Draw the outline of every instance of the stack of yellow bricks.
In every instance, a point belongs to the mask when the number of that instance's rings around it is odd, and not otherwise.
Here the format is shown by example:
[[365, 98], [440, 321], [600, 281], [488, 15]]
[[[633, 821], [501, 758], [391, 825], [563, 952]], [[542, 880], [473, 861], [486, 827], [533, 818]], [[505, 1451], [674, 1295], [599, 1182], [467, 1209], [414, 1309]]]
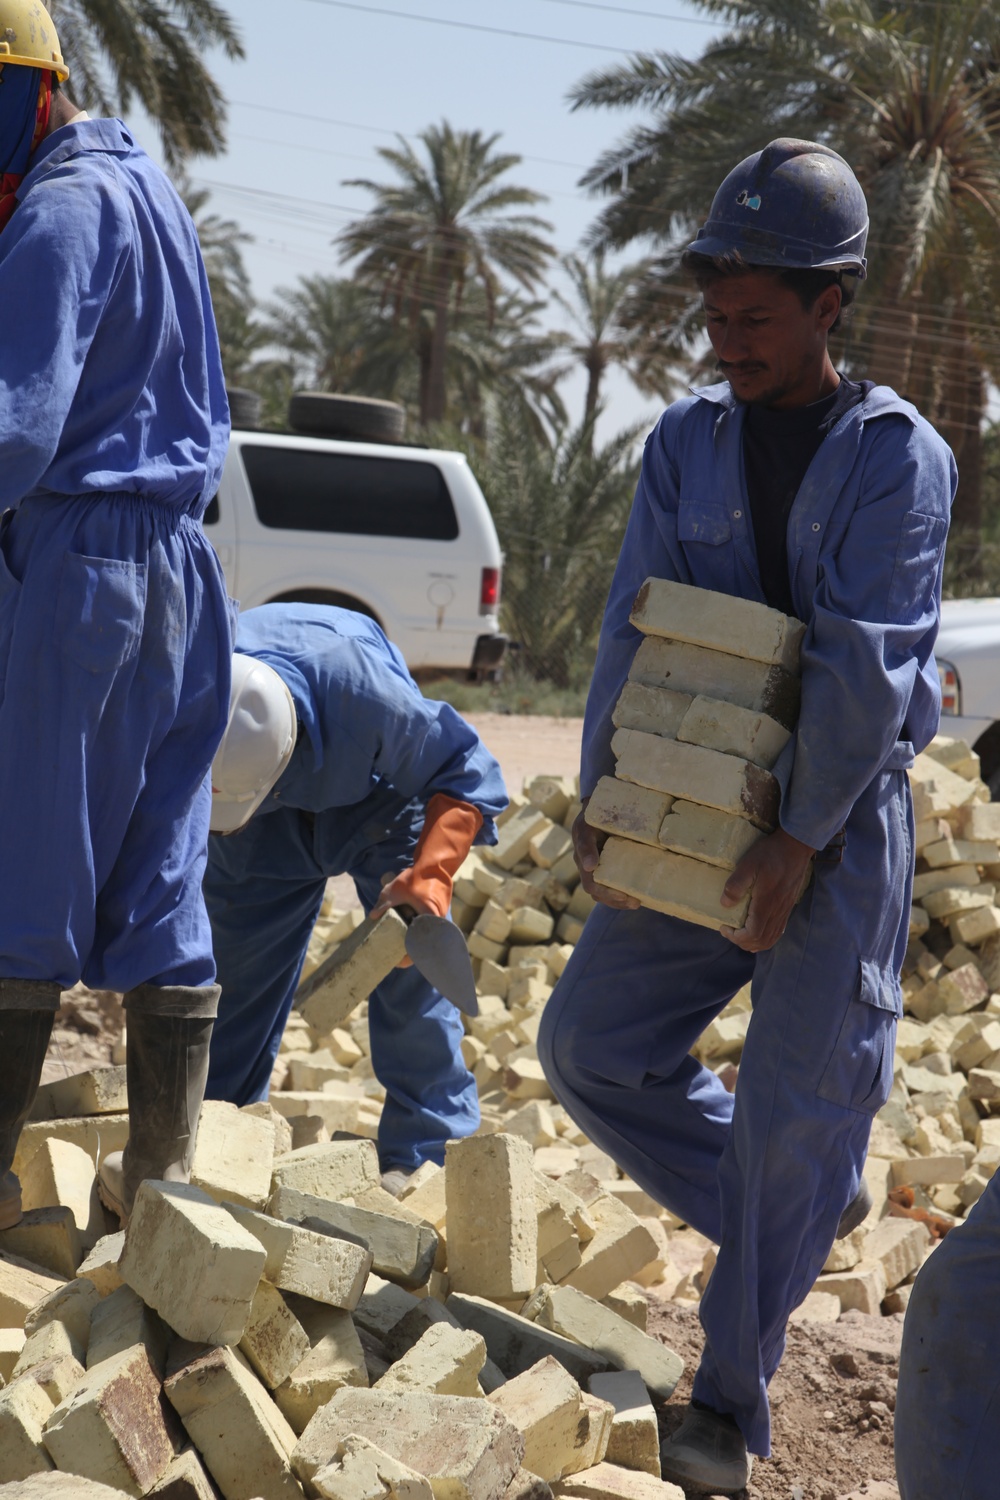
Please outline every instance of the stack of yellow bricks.
[[756, 840], [777, 826], [780, 790], [772, 771], [794, 730], [800, 698], [799, 651], [805, 628], [800, 621], [757, 603], [665, 580], [648, 579], [638, 593], [630, 619], [644, 636], [614, 713], [616, 775], [600, 779], [585, 814], [592, 827], [608, 835], [595, 878], [603, 884], [636, 897], [643, 906], [713, 928], [742, 925], [749, 900], [727, 909], [719, 904], [728, 875]]

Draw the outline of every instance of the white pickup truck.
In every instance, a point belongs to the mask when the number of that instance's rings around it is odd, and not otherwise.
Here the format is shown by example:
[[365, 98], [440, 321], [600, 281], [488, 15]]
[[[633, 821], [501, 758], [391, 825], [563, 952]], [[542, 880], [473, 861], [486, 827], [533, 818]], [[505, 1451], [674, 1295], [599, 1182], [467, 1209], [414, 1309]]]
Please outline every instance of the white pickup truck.
[[411, 671], [461, 671], [482, 679], [496, 673], [508, 645], [498, 623], [502, 555], [494, 524], [481, 490], [463, 454], [393, 443], [352, 441], [321, 436], [302, 436], [234, 428], [219, 491], [205, 512], [204, 529], [222, 561], [229, 591], [245, 609], [273, 601], [333, 604], [373, 616], [400, 650]]
[[989, 786], [994, 800], [1000, 800], [1000, 600], [995, 597], [945, 601], [942, 606], [942, 620], [935, 651], [942, 692], [941, 733], [964, 740], [980, 755], [982, 776]]

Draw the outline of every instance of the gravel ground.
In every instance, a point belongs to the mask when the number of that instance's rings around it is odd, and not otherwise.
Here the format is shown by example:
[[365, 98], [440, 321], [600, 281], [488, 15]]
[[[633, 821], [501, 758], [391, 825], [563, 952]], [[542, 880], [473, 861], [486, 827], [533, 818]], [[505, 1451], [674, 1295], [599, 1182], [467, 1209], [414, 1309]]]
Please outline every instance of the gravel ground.
[[[773, 1457], [757, 1463], [745, 1500], [895, 1500], [891, 1413], [894, 1404], [902, 1317], [874, 1319], [852, 1311], [833, 1324], [803, 1323], [790, 1325], [785, 1359], [772, 1385]], [[489, 714], [468, 717], [502, 767], [509, 790], [519, 792], [526, 778], [542, 774], [575, 776], [579, 768], [582, 719]], [[63, 1001], [44, 1078], [111, 1061], [112, 1046], [120, 1032], [122, 1016], [117, 996], [91, 993], [80, 987]], [[648, 1329], [684, 1357], [686, 1372], [672, 1400], [659, 1411], [664, 1436], [679, 1423], [703, 1342], [696, 1308], [657, 1300], [653, 1291]], [[336, 882], [336, 903], [343, 908], [358, 905], [352, 883], [344, 877]]]

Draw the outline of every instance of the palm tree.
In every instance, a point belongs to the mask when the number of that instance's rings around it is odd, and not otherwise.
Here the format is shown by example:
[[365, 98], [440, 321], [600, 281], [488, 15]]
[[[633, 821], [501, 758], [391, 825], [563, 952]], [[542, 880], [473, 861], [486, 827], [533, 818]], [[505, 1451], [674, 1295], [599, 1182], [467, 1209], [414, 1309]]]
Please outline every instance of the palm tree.
[[478, 282], [484, 290], [491, 322], [504, 274], [529, 291], [535, 286], [554, 251], [541, 234], [552, 226], [532, 214], [512, 212], [544, 201], [539, 193], [499, 180], [522, 160], [518, 155], [493, 153], [499, 135], [456, 131], [447, 123], [426, 129], [418, 138], [426, 150], [426, 161], [401, 137], [397, 148], [379, 148], [379, 155], [398, 175], [395, 184], [359, 179], [344, 185], [363, 187], [374, 195], [376, 205], [367, 216], [346, 227], [339, 239], [344, 260], [357, 259], [356, 278], [378, 290], [397, 317], [416, 325], [427, 312], [432, 322], [420, 369], [420, 420], [422, 424], [444, 420], [447, 402], [447, 370], [450, 328], [469, 282]]
[[267, 331], [255, 315], [255, 305], [242, 251], [243, 245], [252, 242], [253, 237], [241, 229], [237, 222], [208, 211], [209, 190], [193, 188], [182, 171], [175, 174], [175, 184], [195, 224], [206, 270], [219, 337], [223, 366], [228, 387], [240, 387], [248, 378], [252, 362], [269, 341]]
[[843, 356], [846, 367], [892, 383], [938, 425], [955, 450], [963, 476], [954, 520], [978, 531], [981, 436], [986, 380], [1000, 375], [1000, 265], [995, 250], [1000, 219], [1000, 10], [981, 0], [916, 5], [875, 0], [695, 0], [701, 8], [731, 25], [693, 61], [666, 54], [644, 55], [585, 79], [572, 94], [574, 107], [645, 107], [654, 113], [597, 162], [583, 181], [608, 200], [595, 232], [599, 243], [620, 247], [644, 238], [658, 249], [656, 274], [647, 279], [645, 305], [678, 344], [693, 348], [698, 324], [678, 270], [679, 254], [708, 209], [714, 189], [735, 163], [777, 135], [819, 140], [845, 155], [865, 187], [871, 210], [870, 273]]
[[[294, 287], [281, 288], [267, 310], [266, 339], [287, 371], [287, 385], [398, 400], [415, 413], [419, 408], [420, 380], [433, 334], [433, 314], [425, 308], [414, 322], [401, 322], [384, 306], [377, 291], [357, 281], [317, 275], [301, 277]], [[498, 398], [520, 403], [541, 432], [565, 420], [565, 411], [556, 388], [560, 373], [552, 361], [563, 342], [562, 335], [538, 329], [538, 316], [544, 305], [502, 290], [489, 316], [484, 290], [473, 282], [451, 321], [448, 369], [448, 406], [463, 415], [452, 430], [485, 439], [488, 406]]]
[[167, 163], [175, 167], [192, 154], [216, 155], [224, 149], [226, 108], [223, 96], [204, 63], [206, 52], [219, 46], [228, 58], [242, 58], [244, 54], [237, 27], [217, 0], [51, 0], [49, 6], [71, 74], [70, 91], [76, 103], [102, 113], [126, 113], [137, 100], [158, 126]]
[[561, 260], [573, 293], [572, 301], [555, 289], [551, 295], [573, 323], [577, 337], [570, 342], [571, 351], [587, 372], [584, 421], [592, 428], [598, 414], [603, 379], [613, 365], [626, 369], [641, 390], [665, 397], [672, 384], [665, 361], [655, 339], [648, 338], [641, 320], [629, 315], [637, 284], [642, 282], [648, 270], [646, 262], [629, 263], [614, 270], [607, 269], [605, 249], [599, 244], [587, 260], [573, 253]]
[[450, 340], [448, 379], [448, 407], [462, 413], [462, 428], [476, 438], [486, 441], [489, 416], [499, 402], [516, 409], [544, 444], [550, 442], [550, 432], [565, 426], [567, 414], [557, 387], [564, 372], [554, 359], [566, 344], [565, 334], [541, 328], [539, 319], [546, 306], [543, 302], [525, 299], [517, 293], [502, 291], [491, 309], [482, 286], [472, 284], [455, 318]]
[[381, 305], [377, 292], [355, 281], [320, 274], [300, 277], [297, 285], [278, 289], [275, 300], [266, 308], [270, 341], [289, 363], [295, 382], [317, 390], [404, 400], [416, 390], [407, 367], [412, 361], [412, 349], [406, 332]]
[[559, 429], [554, 444], [542, 440], [521, 405], [509, 400], [499, 404], [489, 443], [477, 470], [495, 520], [505, 558], [502, 619], [520, 646], [517, 661], [527, 675], [563, 686], [583, 687], [591, 674], [604, 607], [639, 474], [640, 460], [635, 447], [641, 428], [628, 429], [595, 450], [591, 422]]

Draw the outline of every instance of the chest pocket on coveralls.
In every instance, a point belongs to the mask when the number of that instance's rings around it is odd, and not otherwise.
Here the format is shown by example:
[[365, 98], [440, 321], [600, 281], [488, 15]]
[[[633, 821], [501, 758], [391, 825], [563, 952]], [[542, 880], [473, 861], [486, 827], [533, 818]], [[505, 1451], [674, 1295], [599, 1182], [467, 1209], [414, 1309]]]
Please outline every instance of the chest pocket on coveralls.
[[837, 1040], [817, 1090], [819, 1097], [839, 1106], [866, 1114], [875, 1114], [886, 1103], [892, 1087], [895, 1026], [901, 1008], [892, 974], [873, 961], [861, 959], [859, 980], [854, 995], [849, 1002]]
[[678, 539], [686, 543], [695, 542], [716, 546], [729, 542], [732, 535], [730, 515], [722, 503], [697, 499], [688, 499], [682, 496], [678, 505], [677, 529]]
[[88, 672], [99, 674], [117, 670], [137, 652], [142, 631], [146, 598], [147, 574], [146, 564], [67, 553], [62, 564], [54, 617], [54, 641], [65, 654]]

